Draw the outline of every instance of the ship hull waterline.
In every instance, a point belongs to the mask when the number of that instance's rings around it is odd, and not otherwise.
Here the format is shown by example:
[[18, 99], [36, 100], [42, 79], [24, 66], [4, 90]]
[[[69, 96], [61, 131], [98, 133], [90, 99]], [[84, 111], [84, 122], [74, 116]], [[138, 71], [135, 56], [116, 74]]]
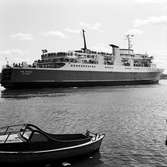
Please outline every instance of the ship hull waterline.
[[31, 88], [56, 87], [77, 87], [98, 86], [109, 86], [126, 85], [147, 84], [157, 84], [159, 81], [161, 72], [157, 71], [158, 72], [115, 72], [83, 71], [74, 71], [52, 70], [47, 70], [25, 69], [27, 70], [21, 69], [5, 69], [6, 71], [5, 75], [9, 75], [7, 77], [2, 73], [1, 85], [6, 88], [11, 89]]
[[55, 82], [51, 83], [43, 82], [37, 82], [25, 83], [27, 82], [21, 83], [10, 83], [2, 85], [4, 87], [8, 89], [16, 89], [33, 88], [48, 88], [53, 87], [57, 88], [74, 87], [89, 87], [94, 86], [92, 87], [99, 86], [111, 86], [128, 85], [132, 85], [149, 84], [157, 84], [160, 82], [158, 81], [143, 80], [139, 80], [137, 81], [117, 81], [95, 82], [63, 82]]

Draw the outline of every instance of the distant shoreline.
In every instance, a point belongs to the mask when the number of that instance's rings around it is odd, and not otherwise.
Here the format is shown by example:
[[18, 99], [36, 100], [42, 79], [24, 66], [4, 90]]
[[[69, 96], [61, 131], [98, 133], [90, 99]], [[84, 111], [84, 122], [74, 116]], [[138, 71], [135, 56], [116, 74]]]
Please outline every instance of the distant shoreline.
[[167, 79], [167, 74], [161, 74], [161, 79]]

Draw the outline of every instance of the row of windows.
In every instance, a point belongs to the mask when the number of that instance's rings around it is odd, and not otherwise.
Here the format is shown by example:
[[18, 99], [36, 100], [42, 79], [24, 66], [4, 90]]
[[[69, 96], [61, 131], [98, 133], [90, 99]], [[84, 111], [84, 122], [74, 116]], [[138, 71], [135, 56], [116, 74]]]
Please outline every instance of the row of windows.
[[105, 66], [105, 68], [112, 68], [113, 70], [113, 67]]
[[89, 65], [71, 65], [71, 67], [84, 67], [91, 68], [95, 68], [97, 66]]

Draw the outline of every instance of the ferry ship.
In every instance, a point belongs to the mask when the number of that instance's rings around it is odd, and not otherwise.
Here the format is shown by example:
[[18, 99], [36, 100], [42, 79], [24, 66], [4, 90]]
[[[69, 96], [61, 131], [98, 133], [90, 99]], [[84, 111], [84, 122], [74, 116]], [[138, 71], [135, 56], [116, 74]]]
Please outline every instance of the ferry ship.
[[91, 86], [110, 86], [115, 85], [138, 84], [149, 84], [158, 83], [160, 79], [160, 76], [163, 70], [156, 67], [152, 62], [153, 57], [146, 54], [135, 54], [131, 46], [131, 34], [127, 35], [128, 43], [128, 49], [120, 49], [117, 45], [110, 44], [112, 51], [111, 53], [105, 52], [93, 51], [87, 48], [85, 35], [85, 31], [82, 30], [83, 35], [84, 47], [79, 50], [64, 52], [48, 52], [45, 48], [42, 52], [41, 59], [34, 61], [32, 65], [28, 65], [24, 63], [14, 64], [12, 66], [6, 65], [2, 70], [1, 85], [6, 88], [14, 88], [55, 87], [68, 87]]

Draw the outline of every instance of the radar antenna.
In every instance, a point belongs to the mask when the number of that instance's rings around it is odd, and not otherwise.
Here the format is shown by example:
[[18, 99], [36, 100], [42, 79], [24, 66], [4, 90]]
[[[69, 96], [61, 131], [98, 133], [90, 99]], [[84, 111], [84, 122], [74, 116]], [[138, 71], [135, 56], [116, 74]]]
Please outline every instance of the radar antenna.
[[86, 51], [87, 50], [86, 41], [85, 34], [85, 30], [84, 29], [82, 30], [83, 34], [84, 46], [83, 50]]
[[126, 38], [128, 41], [128, 50], [132, 49], [133, 45], [132, 44], [132, 38], [135, 36], [132, 34], [128, 34], [127, 33]]

